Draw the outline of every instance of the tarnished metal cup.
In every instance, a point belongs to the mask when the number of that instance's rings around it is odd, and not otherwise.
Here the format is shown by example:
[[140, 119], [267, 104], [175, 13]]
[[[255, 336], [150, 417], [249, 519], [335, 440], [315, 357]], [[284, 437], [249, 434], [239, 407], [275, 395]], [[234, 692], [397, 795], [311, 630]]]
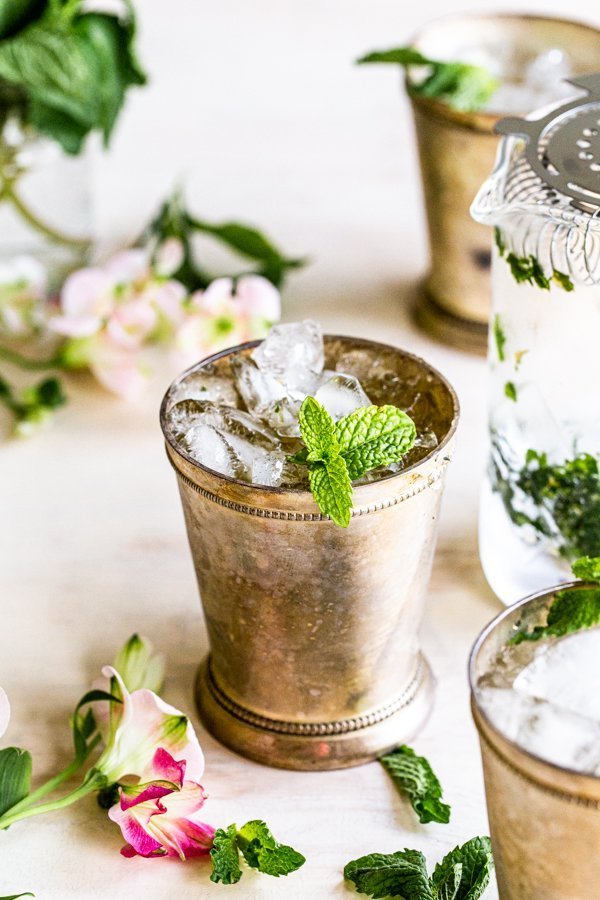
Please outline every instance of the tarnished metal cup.
[[[429, 419], [440, 443], [422, 459], [399, 473], [355, 487], [352, 521], [345, 530], [321, 514], [309, 491], [261, 487], [225, 477], [193, 461], [171, 438], [165, 426], [170, 391], [162, 402], [161, 417], [168, 457], [176, 473], [209, 637], [210, 655], [201, 668], [197, 685], [197, 703], [203, 723], [216, 738], [241, 754], [265, 764], [296, 769], [332, 769], [363, 763], [415, 733], [427, 717], [432, 701], [432, 676], [420, 651], [418, 636], [433, 555], [444, 474], [452, 452], [459, 410], [455, 393], [443, 377], [421, 359], [394, 348], [361, 339], [325, 337], [326, 366], [333, 368], [342, 353], [354, 352], [375, 373], [381, 373], [380, 393], [370, 399], [409, 408], [417, 426]], [[257, 342], [210, 357], [193, 370], [212, 367], [218, 372], [229, 372], [233, 354], [248, 354]]]
[[[491, 306], [490, 261], [490, 230], [472, 219], [469, 210], [476, 193], [493, 168], [499, 139], [493, 128], [504, 112], [461, 112], [442, 102], [411, 94], [428, 225], [431, 265], [417, 309], [419, 322], [442, 341], [484, 354], [487, 344], [487, 329]], [[432, 59], [461, 60], [465, 54], [484, 47], [506, 55], [507, 48], [511, 48], [516, 79], [521, 74], [526, 64], [543, 52], [558, 48], [570, 55], [574, 74], [597, 71], [600, 51], [600, 30], [568, 20], [529, 15], [465, 14], [443, 17], [425, 26], [413, 39], [411, 45]]]
[[[471, 654], [469, 666], [473, 717], [479, 733], [484, 773], [487, 805], [500, 900], [590, 900], [598, 896], [600, 880], [600, 778], [582, 774], [547, 762], [522, 749], [498, 730], [477, 703], [476, 685], [481, 675], [490, 670], [495, 656], [514, 632], [514, 626], [524, 618], [537, 625], [559, 590], [590, 587], [577, 582], [536, 594], [513, 605], [492, 621], [477, 639]], [[590, 690], [597, 690], [597, 685], [590, 685]]]

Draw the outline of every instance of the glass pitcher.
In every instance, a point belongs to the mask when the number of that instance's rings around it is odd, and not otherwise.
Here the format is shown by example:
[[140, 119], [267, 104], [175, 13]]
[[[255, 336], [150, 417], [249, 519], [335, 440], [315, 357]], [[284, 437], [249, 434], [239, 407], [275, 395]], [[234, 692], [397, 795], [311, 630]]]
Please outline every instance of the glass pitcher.
[[489, 346], [490, 389], [489, 398], [489, 466], [482, 492], [480, 514], [480, 554], [486, 576], [497, 595], [507, 603], [568, 576], [570, 562], [581, 555], [600, 556], [600, 74], [574, 79], [572, 85], [587, 92], [569, 103], [546, 112], [540, 119], [502, 119], [497, 128], [504, 135], [494, 172], [480, 190], [471, 209], [475, 220], [494, 226], [492, 265], [493, 305]]

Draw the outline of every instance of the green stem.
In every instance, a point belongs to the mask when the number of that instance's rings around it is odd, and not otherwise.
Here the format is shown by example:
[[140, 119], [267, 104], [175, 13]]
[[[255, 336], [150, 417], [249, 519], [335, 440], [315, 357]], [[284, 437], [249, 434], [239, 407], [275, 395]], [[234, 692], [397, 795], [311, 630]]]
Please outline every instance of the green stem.
[[17, 352], [4, 347], [0, 346], [0, 358], [13, 365], [29, 370], [36, 371], [63, 367], [60, 355], [55, 356], [45, 360], [28, 359]]
[[6, 200], [13, 205], [23, 219], [36, 231], [42, 234], [50, 240], [56, 243], [82, 250], [90, 246], [90, 239], [83, 239], [73, 238], [59, 231], [40, 219], [24, 203], [15, 191], [13, 186], [14, 181], [5, 177], [0, 190], [0, 200]]
[[9, 811], [11, 815], [31, 806], [55, 790], [63, 783], [75, 775], [81, 768], [85, 760], [101, 740], [101, 736], [97, 735], [89, 744], [86, 757], [74, 760], [64, 769], [39, 787], [18, 803], [11, 807]]
[[105, 776], [92, 768], [82, 784], [73, 791], [63, 797], [56, 800], [35, 806], [30, 806], [19, 811], [14, 808], [8, 810], [0, 819], [0, 829], [5, 829], [17, 822], [24, 819], [54, 811], [70, 806], [95, 790], [99, 789], [105, 780]]

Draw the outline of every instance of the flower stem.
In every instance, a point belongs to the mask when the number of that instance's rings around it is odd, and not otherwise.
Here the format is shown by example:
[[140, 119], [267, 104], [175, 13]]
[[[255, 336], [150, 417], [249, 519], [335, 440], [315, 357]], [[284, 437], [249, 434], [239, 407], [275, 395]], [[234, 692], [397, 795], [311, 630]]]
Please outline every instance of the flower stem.
[[70, 806], [95, 790], [99, 789], [106, 780], [105, 776], [97, 770], [92, 769], [78, 788], [64, 796], [55, 800], [42, 804], [31, 806], [18, 810], [14, 807], [0, 817], [0, 829], [5, 829], [17, 822], [24, 819], [54, 811]]
[[0, 346], [0, 358], [11, 364], [24, 369], [35, 371], [56, 368], [62, 368], [62, 361], [60, 355], [57, 355], [48, 359], [42, 360], [30, 359], [11, 349]]
[[74, 238], [59, 231], [37, 217], [30, 208], [25, 205], [14, 189], [14, 180], [5, 177], [0, 188], [0, 201], [5, 200], [13, 205], [21, 217], [25, 221], [36, 231], [43, 235], [52, 242], [82, 250], [86, 249], [91, 243], [89, 239]]

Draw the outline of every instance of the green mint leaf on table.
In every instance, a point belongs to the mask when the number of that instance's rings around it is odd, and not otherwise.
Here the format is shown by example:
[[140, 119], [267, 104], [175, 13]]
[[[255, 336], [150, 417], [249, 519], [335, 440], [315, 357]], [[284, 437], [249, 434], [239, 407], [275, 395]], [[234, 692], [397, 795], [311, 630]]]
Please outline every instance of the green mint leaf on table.
[[582, 557], [574, 562], [572, 566], [572, 573], [578, 578], [585, 581], [595, 582], [600, 584], [600, 557]]
[[240, 864], [240, 851], [249, 866], [274, 877], [285, 876], [301, 867], [305, 862], [305, 857], [289, 846], [280, 844], [263, 821], [259, 820], [248, 821], [239, 831], [234, 823], [226, 829], [218, 829], [215, 835], [214, 843], [210, 853], [213, 865], [211, 880], [216, 883], [231, 884], [238, 882], [243, 874]]
[[459, 62], [448, 62], [430, 59], [411, 47], [407, 46], [384, 51], [374, 51], [357, 60], [357, 64], [369, 64], [373, 63], [396, 64], [406, 67], [418, 66], [427, 67], [428, 73], [422, 81], [409, 81], [408, 88], [410, 93], [429, 98], [439, 100], [460, 111], [477, 111], [484, 107], [499, 86], [499, 82], [484, 68]]
[[138, 64], [134, 48], [135, 24], [132, 6], [128, 4], [125, 18], [93, 12], [80, 13], [81, 5], [50, 3], [42, 16], [0, 44], [0, 78], [22, 93], [25, 101], [23, 114], [27, 124], [61, 144], [66, 153], [78, 154], [85, 138], [93, 130], [101, 131], [107, 144], [129, 86], [145, 84], [145, 77]]
[[390, 854], [373, 853], [349, 862], [344, 869], [344, 877], [354, 883], [356, 891], [377, 900], [388, 897], [399, 897], [405, 900], [436, 900], [427, 874], [425, 857], [420, 851], [406, 849]]
[[245, 824], [238, 832], [238, 844], [246, 861], [250, 866], [274, 877], [285, 876], [301, 867], [306, 862], [305, 857], [289, 846], [280, 844], [275, 838], [265, 823], [259, 820], [252, 820]]
[[216, 829], [213, 845], [210, 854], [212, 861], [212, 872], [210, 878], [214, 883], [233, 884], [238, 882], [242, 876], [242, 871], [240, 867], [236, 825], [232, 824], [226, 829]]
[[30, 788], [32, 765], [32, 760], [29, 752], [20, 748], [8, 747], [0, 751], [0, 816], [28, 796]]
[[399, 461], [413, 446], [416, 436], [416, 425], [405, 412], [391, 405], [381, 406], [371, 406], [358, 409], [338, 421], [335, 426], [335, 436], [339, 444], [340, 451], [348, 466], [348, 472], [352, 480], [359, 478], [366, 472], [380, 466]]
[[303, 401], [299, 416], [300, 431], [306, 447], [290, 458], [294, 462], [307, 464], [309, 482], [314, 498], [322, 512], [343, 528], [349, 525], [352, 507], [352, 481], [371, 469], [398, 461], [413, 446], [416, 435], [415, 425], [406, 413], [392, 406], [371, 406], [358, 409], [335, 423], [325, 408], [310, 396]]
[[505, 385], [504, 392], [506, 397], [514, 402], [517, 402], [517, 389], [513, 381], [508, 381]]
[[486, 837], [475, 837], [459, 847], [454, 848], [435, 868], [431, 880], [432, 885], [436, 891], [438, 900], [478, 900], [487, 888], [494, 865], [490, 839]]
[[433, 821], [443, 823], [448, 823], [450, 818], [450, 806], [442, 802], [442, 788], [427, 759], [416, 755], [410, 747], [403, 745], [380, 757], [380, 761], [393, 780], [395, 785], [402, 794], [406, 794], [421, 823], [426, 824]]

